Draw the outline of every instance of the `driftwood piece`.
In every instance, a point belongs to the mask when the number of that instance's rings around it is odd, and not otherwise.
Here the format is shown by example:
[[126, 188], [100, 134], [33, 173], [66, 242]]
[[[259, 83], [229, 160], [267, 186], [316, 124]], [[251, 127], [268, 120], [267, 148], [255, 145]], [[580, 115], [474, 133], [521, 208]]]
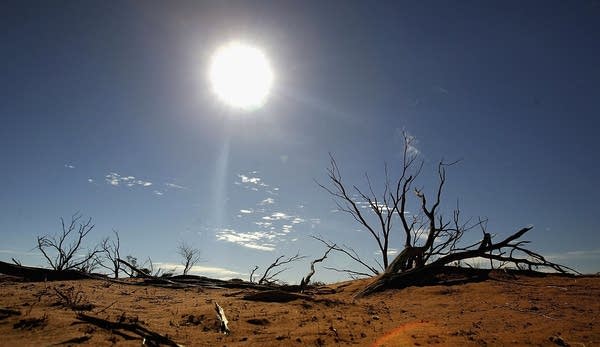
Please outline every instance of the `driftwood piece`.
[[215, 310], [220, 323], [220, 332], [226, 335], [230, 335], [230, 330], [228, 326], [228, 320], [223, 309], [219, 304], [215, 302]]
[[104, 329], [112, 331], [115, 330], [125, 330], [133, 333], [139, 336], [147, 343], [150, 342], [159, 345], [161, 344], [169, 346], [181, 346], [166, 336], [159, 334], [139, 325], [136, 323], [114, 322], [97, 317], [92, 316], [81, 313], [79, 313], [76, 318], [87, 323], [92, 324]]
[[56, 270], [34, 267], [22, 266], [0, 261], [0, 273], [7, 275], [19, 277], [29, 281], [50, 281], [73, 280], [88, 279], [98, 275], [93, 275], [75, 270]]

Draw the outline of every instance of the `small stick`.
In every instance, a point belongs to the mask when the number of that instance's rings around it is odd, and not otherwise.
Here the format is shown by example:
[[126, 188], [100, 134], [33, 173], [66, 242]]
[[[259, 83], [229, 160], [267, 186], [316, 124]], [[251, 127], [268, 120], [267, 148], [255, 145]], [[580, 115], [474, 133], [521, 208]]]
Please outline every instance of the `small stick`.
[[215, 310], [217, 314], [217, 318], [219, 319], [220, 323], [220, 332], [224, 333], [225, 335], [229, 335], [230, 331], [228, 327], [228, 321], [226, 317], [223, 309], [219, 304], [215, 302]]

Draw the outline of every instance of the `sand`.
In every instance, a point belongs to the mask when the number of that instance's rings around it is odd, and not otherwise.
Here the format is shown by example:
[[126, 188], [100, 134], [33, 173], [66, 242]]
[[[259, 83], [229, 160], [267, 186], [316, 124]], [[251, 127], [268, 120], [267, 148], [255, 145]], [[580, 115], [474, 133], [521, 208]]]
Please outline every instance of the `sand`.
[[[53, 282], [21, 282], [9, 277], [0, 277], [0, 346], [103, 345], [142, 346], [142, 337], [133, 332], [121, 329], [107, 329], [77, 320], [78, 312], [108, 320], [141, 327], [169, 338], [179, 344], [187, 346], [405, 346], [543, 345], [600, 346], [600, 276], [565, 277], [557, 276], [533, 277], [521, 275], [513, 276], [497, 273], [486, 281], [448, 286], [439, 285], [388, 290], [355, 300], [353, 295], [370, 281], [358, 280], [328, 285], [317, 289], [305, 297], [283, 303], [248, 301], [244, 297], [255, 292], [249, 289], [218, 289], [196, 288], [177, 289], [119, 284], [101, 280], [88, 280]], [[222, 307], [229, 321], [230, 335], [219, 333], [219, 324], [214, 307], [216, 302]]]

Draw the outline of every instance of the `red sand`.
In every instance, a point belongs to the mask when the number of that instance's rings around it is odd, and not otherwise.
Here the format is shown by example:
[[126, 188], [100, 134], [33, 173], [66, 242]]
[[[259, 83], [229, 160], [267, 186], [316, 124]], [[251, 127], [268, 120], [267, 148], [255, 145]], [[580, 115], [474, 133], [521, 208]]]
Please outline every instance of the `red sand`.
[[[326, 287], [334, 290], [321, 290], [312, 294], [310, 299], [295, 300], [287, 303], [268, 303], [243, 300], [243, 296], [254, 291], [234, 289], [175, 289], [119, 284], [96, 280], [37, 283], [17, 282], [4, 278], [0, 281], [1, 296], [0, 301], [0, 346], [73, 345], [123, 345], [140, 346], [142, 341], [138, 335], [124, 330], [112, 331], [86, 323], [77, 323], [76, 312], [62, 304], [56, 289], [64, 294], [71, 288], [80, 293], [80, 304], [91, 304], [95, 307], [85, 314], [110, 320], [135, 323], [185, 346], [336, 346], [340, 345], [379, 346], [449, 345], [458, 346], [481, 345], [543, 345], [600, 346], [600, 277], [510, 277], [497, 273], [489, 281], [451, 286], [431, 286], [389, 290], [356, 300], [352, 296], [367, 284], [369, 279], [333, 284]], [[229, 320], [231, 335], [219, 334], [214, 301], [222, 306]]]

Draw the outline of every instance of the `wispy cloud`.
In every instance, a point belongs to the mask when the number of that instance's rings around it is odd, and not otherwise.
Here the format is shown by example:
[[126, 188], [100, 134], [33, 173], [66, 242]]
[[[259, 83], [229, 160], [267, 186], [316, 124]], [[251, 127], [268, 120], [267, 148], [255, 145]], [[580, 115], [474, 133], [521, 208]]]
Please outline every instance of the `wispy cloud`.
[[271, 195], [278, 195], [279, 188], [277, 187], [275, 187], [271, 189], [267, 189], [266, 192]]
[[70, 169], [74, 169], [75, 167], [74, 165], [70, 164], [65, 164], [64, 167]]
[[216, 233], [217, 240], [234, 243], [245, 247], [265, 251], [275, 251], [275, 245], [272, 241], [278, 236], [276, 234], [261, 231], [247, 232], [239, 232], [232, 229], [223, 228]]
[[440, 86], [435, 86], [434, 85], [433, 90], [438, 92], [441, 93], [445, 94], [449, 94], [449, 91], [446, 89]]
[[302, 218], [298, 217], [294, 217], [291, 221], [292, 224], [298, 224], [303, 223], [306, 221]]
[[96, 185], [101, 184], [102, 182], [113, 187], [124, 187], [133, 189], [136, 188], [148, 188], [151, 193], [157, 196], [162, 196], [169, 192], [177, 190], [187, 190], [188, 188], [182, 185], [176, 184], [172, 182], [157, 182], [144, 178], [144, 179], [131, 175], [125, 175], [112, 170], [102, 177], [88, 177], [86, 182]]
[[274, 221], [281, 220], [287, 220], [292, 218], [293, 217], [282, 212], [275, 212], [271, 214], [272, 215], [262, 217], [263, 220], [270, 220]]
[[258, 203], [258, 205], [262, 206], [267, 205], [271, 205], [275, 203], [275, 201], [274, 199], [269, 197], [270, 198], [267, 198]]
[[165, 183], [164, 185], [170, 188], [177, 189], [186, 189], [188, 188], [177, 184], [171, 183]]
[[410, 156], [415, 156], [421, 154], [420, 150], [417, 147], [418, 143], [419, 145], [419, 140], [413, 135], [409, 133], [406, 129], [402, 129], [398, 128], [396, 130], [396, 134], [397, 138], [402, 139], [403, 142], [406, 135], [406, 139], [408, 143], [407, 146], [407, 154]]
[[[379, 203], [373, 203], [375, 206], [381, 213], [386, 214], [392, 212], [394, 208], [386, 205], [383, 203], [377, 202]], [[363, 209], [368, 209], [370, 210], [374, 208], [371, 205], [368, 201], [356, 200], [354, 201], [356, 205]]]
[[576, 260], [591, 259], [600, 259], [600, 248], [599, 249], [567, 251], [568, 252], [550, 254], [545, 257], [554, 261]]
[[247, 183], [260, 186], [263, 187], [268, 187], [268, 185], [264, 183], [260, 177], [254, 177], [248, 176], [241, 174], [236, 175], [241, 179], [241, 183]]
[[0, 254], [1, 254], [20, 255], [25, 256], [37, 255], [37, 253], [31, 252], [14, 250], [10, 249], [0, 249]]
[[[388, 256], [393, 256], [398, 254], [399, 252], [399, 250], [394, 248], [389, 248], [388, 251]], [[381, 250], [377, 250], [373, 253], [376, 255], [381, 256], [382, 253]]]
[[245, 188], [246, 189], [254, 191], [263, 191], [271, 195], [278, 195], [279, 187], [273, 187], [265, 182], [262, 178], [258, 176], [258, 171], [252, 171], [246, 174], [241, 173], [237, 175], [238, 179], [234, 181], [234, 184]]
[[[241, 273], [224, 268], [218, 267], [206, 266], [198, 265], [194, 265], [190, 270], [189, 274], [202, 275], [208, 275], [209, 277], [224, 278], [230, 278], [234, 276], [241, 275]], [[160, 262], [155, 262], [154, 265], [159, 268], [163, 269], [164, 271], [168, 271], [183, 272], [184, 266], [176, 263]]]
[[133, 176], [125, 176], [114, 172], [110, 172], [109, 174], [105, 175], [105, 182], [113, 186], [123, 186], [132, 187], [137, 186], [148, 187], [154, 184], [152, 182], [139, 179]]
[[407, 140], [408, 140], [407, 149], [407, 154], [411, 156], [415, 156], [420, 154], [420, 150], [416, 147], [419, 143], [419, 141], [415, 136], [410, 134], [411, 133], [406, 132]]
[[[240, 219], [227, 229], [221, 229], [217, 231], [217, 239], [238, 244], [244, 247], [265, 251], [273, 251], [281, 242], [287, 242], [294, 237], [293, 233], [296, 228], [300, 229], [300, 225], [308, 223], [312, 229], [319, 223], [321, 219], [313, 219], [308, 222], [308, 218], [298, 215], [297, 211], [286, 209], [282, 211], [278, 205], [277, 196], [265, 197], [254, 205], [248, 206], [239, 206], [234, 212], [237, 218], [242, 218], [244, 222], [250, 222], [254, 224], [254, 228], [248, 231], [247, 224], [242, 224]], [[234, 183], [238, 186], [251, 190], [276, 196], [279, 189], [264, 182], [256, 170], [244, 174], [238, 174]]]

